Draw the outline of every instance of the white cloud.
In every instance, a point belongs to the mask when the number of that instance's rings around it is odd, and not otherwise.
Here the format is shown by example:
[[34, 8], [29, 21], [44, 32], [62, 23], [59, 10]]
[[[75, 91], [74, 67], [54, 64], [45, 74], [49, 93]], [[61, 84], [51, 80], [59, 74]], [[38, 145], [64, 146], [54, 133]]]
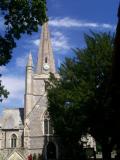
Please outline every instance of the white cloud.
[[[59, 51], [66, 50], [70, 49], [70, 44], [69, 46], [68, 38], [61, 32], [56, 31], [54, 32], [53, 30], [51, 37], [51, 41], [53, 50], [55, 51]], [[37, 39], [33, 41], [34, 44], [38, 46], [39, 46], [40, 41], [41, 40]]]
[[17, 67], [22, 67], [22, 68], [26, 66], [27, 62], [27, 56], [24, 56], [16, 58], [16, 63]]
[[40, 42], [40, 39], [37, 39], [33, 41], [34, 44], [38, 46], [39, 46]]
[[7, 67], [5, 66], [0, 66], [0, 73], [4, 73], [8, 71]]
[[5, 87], [10, 93], [8, 99], [7, 99], [4, 101], [3, 102], [4, 104], [10, 102], [11, 102], [13, 106], [14, 104], [14, 100], [21, 100], [22, 103], [24, 96], [24, 91], [25, 81], [23, 77], [8, 76], [4, 76], [0, 79], [2, 79], [2, 82]]
[[66, 50], [70, 49], [70, 45], [69, 44], [68, 39], [63, 33], [59, 32], [53, 32], [52, 35], [52, 44], [54, 51], [59, 51]]
[[108, 28], [109, 29], [114, 28], [116, 27], [109, 24], [102, 24], [101, 26], [104, 28]]
[[67, 27], [65, 28], [76, 27], [83, 28], [83, 27], [98, 28], [113, 29], [114, 29], [115, 26], [114, 26], [110, 24], [102, 23], [103, 24], [99, 23], [91, 22], [83, 21], [75, 19], [73, 19], [69, 17], [64, 17], [66, 18], [53, 18], [55, 19], [51, 18], [50, 19], [49, 24], [54, 27]]

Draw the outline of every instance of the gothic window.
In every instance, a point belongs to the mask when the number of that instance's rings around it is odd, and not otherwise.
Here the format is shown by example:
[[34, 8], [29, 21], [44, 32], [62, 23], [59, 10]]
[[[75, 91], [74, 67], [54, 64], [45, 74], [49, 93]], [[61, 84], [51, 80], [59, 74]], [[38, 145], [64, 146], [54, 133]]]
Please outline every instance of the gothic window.
[[47, 111], [44, 116], [44, 133], [45, 135], [49, 135], [53, 134], [53, 130], [52, 123], [50, 119], [49, 113]]
[[14, 134], [12, 134], [11, 139], [11, 148], [16, 148], [17, 142], [17, 136]]
[[45, 63], [47, 63], [47, 57], [45, 57]]

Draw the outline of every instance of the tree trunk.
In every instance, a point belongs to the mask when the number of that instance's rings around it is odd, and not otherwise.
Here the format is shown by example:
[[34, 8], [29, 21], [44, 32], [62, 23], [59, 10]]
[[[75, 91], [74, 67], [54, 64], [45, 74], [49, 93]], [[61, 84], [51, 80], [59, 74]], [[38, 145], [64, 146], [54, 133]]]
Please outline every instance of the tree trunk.
[[102, 156], [103, 158], [101, 159], [106, 160], [111, 160], [111, 150], [109, 146], [110, 145], [103, 144], [102, 147]]

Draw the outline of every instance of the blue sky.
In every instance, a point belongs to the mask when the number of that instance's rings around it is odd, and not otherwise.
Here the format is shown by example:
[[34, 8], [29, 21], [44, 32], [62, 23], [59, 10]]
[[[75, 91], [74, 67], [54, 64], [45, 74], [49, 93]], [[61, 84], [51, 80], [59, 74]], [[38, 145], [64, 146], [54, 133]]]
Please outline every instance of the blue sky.
[[[89, 33], [90, 29], [97, 32], [110, 32], [108, 31], [114, 32], [117, 21], [117, 11], [119, 0], [75, 0], [74, 2], [69, 0], [47, 0], [48, 6], [49, 26], [51, 34], [51, 38], [54, 52], [54, 56], [56, 61], [56, 67], [59, 67], [63, 61], [65, 57], [70, 57], [74, 56], [74, 55], [71, 49], [74, 48], [81, 48], [85, 46], [84, 39], [84, 33]], [[17, 41], [17, 47], [13, 51], [13, 57], [10, 63], [4, 67], [1, 67], [0, 70], [3, 76], [2, 77], [3, 83], [10, 92], [8, 99], [4, 101], [0, 105], [1, 111], [3, 108], [16, 107], [24, 107], [24, 96], [25, 74], [25, 67], [27, 60], [28, 55], [31, 50], [34, 60], [34, 64], [36, 64], [36, 58], [38, 51], [38, 47], [40, 36], [41, 28], [38, 33], [33, 33], [32, 36], [24, 35], [21, 40]], [[1, 21], [0, 26], [0, 33], [3, 32], [3, 25]]]

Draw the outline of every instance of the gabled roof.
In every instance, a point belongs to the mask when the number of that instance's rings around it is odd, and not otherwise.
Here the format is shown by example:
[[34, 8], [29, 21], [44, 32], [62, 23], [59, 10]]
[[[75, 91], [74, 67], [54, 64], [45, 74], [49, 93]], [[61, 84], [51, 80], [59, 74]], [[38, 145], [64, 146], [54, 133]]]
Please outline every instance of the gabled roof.
[[9, 156], [8, 158], [7, 156], [7, 160], [25, 160], [25, 158], [22, 154], [21, 156], [21, 152], [20, 154], [19, 151], [14, 150]]

